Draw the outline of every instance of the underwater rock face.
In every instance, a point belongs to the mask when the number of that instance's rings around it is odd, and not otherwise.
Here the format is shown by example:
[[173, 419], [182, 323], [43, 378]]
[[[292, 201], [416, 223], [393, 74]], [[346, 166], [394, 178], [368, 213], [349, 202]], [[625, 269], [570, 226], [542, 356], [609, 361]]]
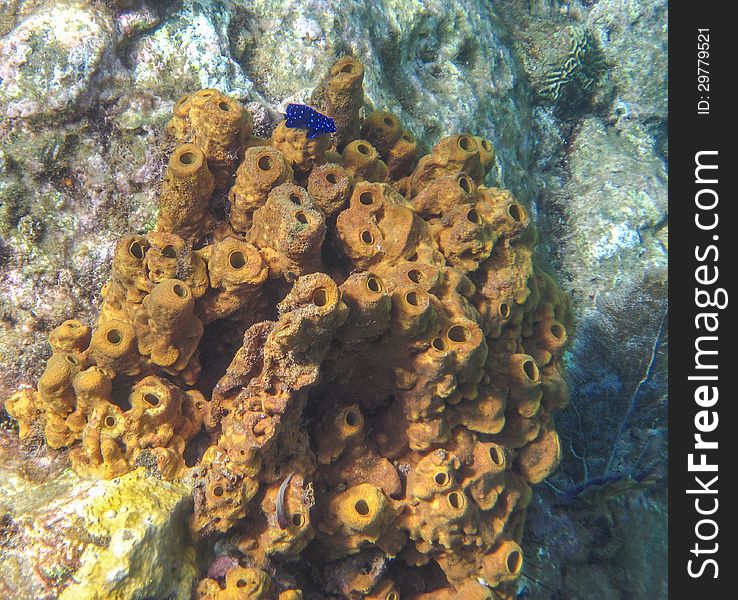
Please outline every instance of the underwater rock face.
[[[570, 4], [566, 20], [587, 28], [598, 40], [608, 70], [579, 113], [561, 115], [563, 109], [543, 103], [534, 110], [538, 143], [536, 169], [542, 188], [538, 203], [543, 245], [577, 308], [577, 336], [570, 357], [574, 404], [587, 409], [585, 432], [572, 412], [561, 419], [564, 429], [572, 435], [576, 448], [586, 447], [590, 471], [601, 475], [608, 464], [616, 472], [633, 464], [649, 436], [657, 446], [666, 426], [666, 360], [660, 347], [659, 334], [665, 334], [668, 240], [666, 149], [666, 3], [657, 1], [636, 3], [608, 0], [586, 7]], [[619, 426], [639, 381], [646, 373], [655, 348], [654, 372], [640, 391], [637, 410], [623, 439], [615, 440], [614, 430]], [[603, 435], [592, 435], [602, 420], [617, 424]], [[572, 458], [574, 471], [581, 469]]]
[[612, 65], [609, 76], [617, 91], [613, 104], [613, 111], [616, 119], [632, 120], [657, 127], [666, 120], [668, 108], [668, 70], [667, 66], [668, 6], [663, 0], [647, 0], [634, 3], [623, 0], [605, 0], [593, 4], [586, 18], [592, 30], [598, 34], [606, 63]]
[[32, 119], [42, 117], [54, 117], [59, 113], [72, 111], [96, 101], [93, 78], [101, 65], [102, 56], [113, 42], [112, 22], [99, 10], [72, 4], [60, 3], [30, 16], [0, 40], [0, 82], [0, 115], [10, 119]]
[[184, 516], [191, 505], [191, 494], [184, 485], [153, 480], [140, 469], [112, 481], [82, 478], [65, 468], [64, 461], [36, 450], [32, 455], [18, 450], [14, 434], [2, 431], [0, 436], [0, 593], [6, 598], [65, 599], [98, 599], [171, 598], [189, 600], [197, 574], [194, 562], [194, 550], [188, 546]]
[[182, 2], [184, 8], [166, 13], [161, 19], [159, 26], [146, 35], [133, 37], [125, 59], [132, 67], [130, 74], [134, 89], [158, 96], [165, 101], [181, 95], [183, 88], [192, 89], [203, 87], [213, 87], [242, 99], [251, 98], [252, 81], [230, 53], [230, 40], [228, 28], [233, 17], [226, 3], [195, 1]]
[[[525, 598], [550, 599], [552, 590], [562, 591], [570, 598], [580, 599], [601, 598], [621, 599], [626, 588], [633, 599], [644, 600], [651, 598], [664, 599], [668, 597], [668, 587], [665, 574], [668, 570], [667, 510], [665, 500], [658, 496], [635, 495], [617, 500], [607, 507], [579, 502], [565, 509], [549, 494], [535, 494], [531, 504], [526, 529], [527, 571], [536, 579], [522, 582], [521, 592]], [[586, 539], [594, 539], [594, 543], [585, 543]]]
[[[599, 120], [590, 118], [580, 123], [572, 139], [569, 155], [571, 177], [561, 189], [572, 234], [559, 242], [555, 252], [560, 255], [566, 272], [572, 276], [571, 289], [578, 304], [595, 312], [603, 297], [631, 283], [622, 279], [655, 272], [665, 286], [667, 259], [667, 181], [666, 166], [649, 145], [653, 143], [647, 133], [635, 126], [620, 132], [605, 128]], [[638, 314], [639, 307], [634, 306], [631, 315]]]

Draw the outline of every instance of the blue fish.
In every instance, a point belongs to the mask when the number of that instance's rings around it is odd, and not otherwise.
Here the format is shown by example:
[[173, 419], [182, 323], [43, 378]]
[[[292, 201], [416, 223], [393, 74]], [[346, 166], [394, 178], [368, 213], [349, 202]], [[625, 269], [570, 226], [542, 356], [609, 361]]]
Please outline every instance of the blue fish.
[[289, 103], [287, 107], [286, 118], [286, 127], [291, 128], [307, 129], [308, 133], [307, 138], [311, 139], [322, 133], [332, 133], [337, 131], [335, 124], [333, 119], [316, 111], [315, 109], [305, 105]]

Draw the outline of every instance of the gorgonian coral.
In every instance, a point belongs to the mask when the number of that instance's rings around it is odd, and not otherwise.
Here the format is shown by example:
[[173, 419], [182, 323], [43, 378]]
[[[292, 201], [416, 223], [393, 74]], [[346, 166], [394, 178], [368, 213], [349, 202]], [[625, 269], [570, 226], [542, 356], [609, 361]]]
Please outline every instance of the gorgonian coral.
[[[69, 447], [73, 466], [78, 472], [111, 479], [142, 466], [154, 476], [188, 481], [195, 493], [190, 528], [197, 539], [225, 538], [232, 549], [197, 587], [198, 598], [300, 598], [301, 594], [353, 598], [511, 598], [524, 559], [519, 543], [532, 487], [556, 468], [561, 455], [552, 415], [568, 401], [561, 357], [571, 325], [569, 304], [552, 279], [533, 264], [535, 232], [526, 209], [508, 191], [483, 185], [496, 156], [488, 140], [468, 134], [445, 137], [418, 161], [416, 140], [389, 112], [375, 112], [360, 122], [363, 66], [347, 57], [333, 67], [314, 97], [340, 128], [336, 138], [278, 125], [270, 140], [253, 137], [249, 113], [216, 90], [200, 90], [178, 101], [168, 130], [176, 142], [162, 183], [160, 216], [154, 232], [123, 238], [117, 245], [99, 319], [93, 330], [77, 321], [65, 321], [49, 336], [53, 352], [36, 391], [20, 391], [5, 403], [24, 440], [41, 434], [53, 448]], [[212, 199], [227, 193], [228, 210], [218, 215]]]

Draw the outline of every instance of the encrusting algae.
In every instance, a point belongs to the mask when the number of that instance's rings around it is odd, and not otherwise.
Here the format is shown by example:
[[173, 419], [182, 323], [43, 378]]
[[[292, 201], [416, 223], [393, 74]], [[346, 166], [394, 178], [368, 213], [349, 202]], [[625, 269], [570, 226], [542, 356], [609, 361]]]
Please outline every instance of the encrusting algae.
[[[390, 112], [373, 112], [361, 123], [363, 66], [351, 57], [338, 60], [314, 96], [315, 105], [335, 120], [339, 132], [308, 139], [306, 130], [277, 126], [271, 139], [254, 138], [248, 111], [212, 88], [184, 96], [175, 106], [169, 130], [176, 143], [162, 183], [160, 216], [154, 231], [120, 240], [95, 329], [70, 319], [49, 336], [53, 352], [36, 391], [21, 390], [5, 402], [24, 440], [42, 434], [51, 448], [69, 447], [74, 470], [110, 480], [142, 466], [158, 478], [183, 480], [195, 490], [190, 527], [195, 539], [224, 535], [238, 554], [228, 572], [201, 580], [195, 597], [205, 599], [297, 599], [320, 584], [350, 599], [511, 598], [524, 560], [519, 544], [532, 488], [556, 468], [562, 455], [552, 416], [569, 399], [561, 358], [572, 326], [569, 302], [552, 279], [533, 264], [536, 234], [527, 211], [508, 191], [483, 185], [496, 156], [489, 141], [466, 133], [444, 138], [418, 161], [416, 140]], [[301, 556], [309, 543], [319, 572], [327, 559], [343, 579], [330, 584], [327, 568], [309, 581], [282, 575], [282, 565]], [[334, 567], [355, 557], [379, 555], [392, 566], [371, 571]], [[220, 216], [212, 200], [222, 189], [230, 208]]]

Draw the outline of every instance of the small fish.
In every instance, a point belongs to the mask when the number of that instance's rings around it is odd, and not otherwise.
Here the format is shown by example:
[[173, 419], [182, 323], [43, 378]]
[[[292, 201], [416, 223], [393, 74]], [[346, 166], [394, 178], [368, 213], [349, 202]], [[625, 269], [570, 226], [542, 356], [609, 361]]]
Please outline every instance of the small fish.
[[286, 118], [286, 127], [291, 128], [307, 129], [308, 133], [307, 138], [311, 139], [322, 133], [332, 133], [337, 131], [335, 124], [334, 119], [320, 113], [308, 106], [299, 104], [290, 103], [287, 107]]
[[286, 513], [285, 500], [285, 494], [291, 480], [294, 475], [292, 471], [286, 478], [280, 486], [277, 494], [276, 503], [276, 516], [279, 527], [283, 530], [288, 526], [288, 518]]

